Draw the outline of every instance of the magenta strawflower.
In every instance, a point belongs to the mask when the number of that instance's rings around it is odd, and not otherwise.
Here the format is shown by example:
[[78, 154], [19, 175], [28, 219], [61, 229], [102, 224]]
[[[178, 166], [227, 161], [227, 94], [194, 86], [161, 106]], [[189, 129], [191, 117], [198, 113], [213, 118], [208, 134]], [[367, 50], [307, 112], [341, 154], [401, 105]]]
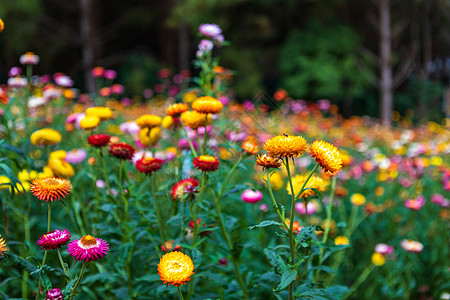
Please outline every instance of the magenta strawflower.
[[69, 254], [77, 260], [86, 262], [95, 261], [104, 257], [108, 253], [109, 249], [109, 244], [105, 241], [101, 239], [94, 237], [90, 235], [84, 235], [81, 239], [72, 241], [68, 246], [68, 250]]
[[41, 247], [40, 250], [48, 250], [57, 249], [61, 248], [61, 246], [65, 245], [69, 242], [71, 237], [70, 233], [67, 229], [59, 230], [61, 229], [56, 229], [56, 230], [49, 232], [45, 234], [38, 240], [37, 245]]
[[64, 300], [64, 296], [60, 288], [53, 288], [48, 291], [47, 294], [46, 300]]
[[257, 190], [245, 189], [241, 195], [241, 199], [245, 202], [250, 203], [256, 203], [262, 200], [263, 196], [261, 192]]

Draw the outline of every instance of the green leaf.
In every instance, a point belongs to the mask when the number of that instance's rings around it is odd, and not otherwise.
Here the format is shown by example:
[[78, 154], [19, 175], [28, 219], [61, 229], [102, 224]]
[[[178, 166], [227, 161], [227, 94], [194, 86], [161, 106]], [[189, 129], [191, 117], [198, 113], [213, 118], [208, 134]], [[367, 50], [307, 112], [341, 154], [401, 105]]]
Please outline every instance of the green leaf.
[[265, 248], [264, 251], [263, 251], [267, 258], [268, 258], [269, 262], [275, 270], [278, 270], [279, 272], [284, 274], [288, 269], [288, 267], [286, 263], [281, 257], [278, 253], [271, 248]]
[[67, 286], [63, 289], [63, 293], [65, 296], [66, 299], [69, 295], [70, 291], [73, 287], [75, 284], [77, 280], [77, 278], [76, 278], [72, 280], [66, 285]]
[[296, 292], [295, 297], [297, 299], [302, 299], [303, 297], [309, 299], [321, 299], [334, 300], [338, 300], [333, 294], [328, 291], [324, 289], [309, 289], [311, 290], [298, 294]]
[[292, 269], [283, 273], [281, 279], [280, 283], [276, 289], [273, 291], [277, 292], [281, 291], [290, 285], [295, 279], [297, 275], [297, 271]]
[[141, 281], [152, 282], [158, 281], [160, 280], [160, 276], [155, 274], [149, 274], [147, 275], [146, 275], [142, 277], [137, 279], [137, 281]]
[[248, 227], [247, 229], [249, 230], [253, 230], [254, 228], [258, 228], [270, 226], [272, 225], [281, 226], [282, 224], [278, 222], [274, 221], [264, 221], [260, 223], [260, 224]]

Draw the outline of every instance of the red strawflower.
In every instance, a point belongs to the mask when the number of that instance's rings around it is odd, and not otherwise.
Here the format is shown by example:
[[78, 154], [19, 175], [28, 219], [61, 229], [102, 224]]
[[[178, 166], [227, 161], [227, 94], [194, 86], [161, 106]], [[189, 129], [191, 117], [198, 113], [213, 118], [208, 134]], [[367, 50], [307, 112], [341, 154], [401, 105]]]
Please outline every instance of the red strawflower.
[[199, 182], [196, 179], [192, 178], [187, 178], [180, 181], [179, 181], [172, 187], [171, 192], [172, 199], [175, 200], [181, 201], [184, 199], [185, 195], [189, 195], [192, 196], [197, 192], [195, 188], [195, 187], [199, 186]]
[[147, 174], [149, 174], [158, 170], [161, 169], [163, 163], [162, 160], [151, 157], [144, 157], [136, 161], [136, 168], [139, 172]]
[[130, 160], [135, 152], [135, 148], [130, 145], [125, 143], [114, 143], [116, 144], [112, 144], [109, 146], [109, 150], [110, 154], [119, 159], [124, 160]]
[[110, 141], [110, 136], [105, 134], [95, 134], [97, 135], [93, 135], [88, 138], [88, 142], [91, 146], [100, 148], [106, 146]]
[[216, 157], [211, 156], [207, 155], [201, 155], [195, 158], [194, 157], [193, 163], [194, 167], [204, 172], [216, 171], [219, 167], [219, 162]]

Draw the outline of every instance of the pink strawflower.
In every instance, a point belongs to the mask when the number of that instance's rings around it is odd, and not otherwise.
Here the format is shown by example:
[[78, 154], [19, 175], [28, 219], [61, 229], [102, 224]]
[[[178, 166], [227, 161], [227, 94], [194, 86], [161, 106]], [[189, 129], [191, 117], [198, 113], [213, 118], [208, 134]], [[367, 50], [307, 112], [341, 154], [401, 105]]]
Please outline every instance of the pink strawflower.
[[448, 207], [450, 205], [449, 200], [446, 200], [443, 195], [439, 194], [433, 194], [431, 198], [431, 202], [437, 204], [439, 206], [444, 207]]
[[206, 52], [210, 52], [213, 48], [213, 42], [212, 42], [209, 40], [204, 39], [202, 40], [201, 40], [198, 46], [198, 49], [204, 53]]
[[384, 243], [380, 243], [375, 246], [375, 252], [379, 253], [383, 255], [389, 255], [393, 253], [394, 251], [394, 247]]
[[409, 239], [405, 239], [401, 241], [401, 247], [405, 250], [409, 252], [419, 253], [420, 252], [423, 250], [423, 244], [417, 241], [416, 241]]
[[64, 74], [60, 73], [56, 73], [53, 77], [56, 84], [62, 87], [69, 87], [73, 86], [74, 83], [72, 79], [68, 76]]
[[218, 37], [222, 33], [222, 29], [216, 24], [201, 24], [199, 27], [199, 33], [207, 37], [214, 38]]
[[268, 208], [267, 204], [264, 203], [259, 206], [259, 210], [261, 210], [263, 212], [268, 212]]
[[426, 201], [424, 197], [420, 195], [415, 199], [407, 199], [405, 202], [405, 207], [409, 208], [410, 209], [418, 211], [419, 210], [424, 206]]
[[[303, 202], [297, 202], [295, 205], [296, 212], [302, 215], [304, 215], [306, 214], [305, 203]], [[313, 214], [316, 210], [317, 208], [315, 204], [313, 202], [309, 202], [307, 205], [307, 214], [309, 215]]]
[[41, 247], [40, 250], [48, 250], [57, 249], [61, 248], [61, 246], [65, 245], [69, 242], [71, 237], [70, 232], [66, 229], [61, 230], [57, 229], [55, 230], [45, 234], [38, 240], [37, 245]]
[[246, 189], [241, 195], [241, 199], [245, 202], [250, 203], [255, 203], [259, 202], [262, 198], [263, 196], [261, 192], [257, 190]]
[[83, 149], [74, 149], [66, 153], [66, 157], [63, 159], [67, 162], [72, 164], [76, 164], [80, 163], [84, 161], [87, 155], [87, 152]]
[[64, 300], [64, 296], [60, 288], [53, 288], [48, 291], [47, 294], [46, 300]]
[[113, 80], [117, 77], [117, 72], [113, 70], [105, 70], [103, 74], [103, 75], [106, 79]]
[[94, 237], [90, 235], [84, 235], [81, 239], [72, 241], [68, 246], [68, 250], [69, 254], [77, 260], [87, 262], [95, 261], [104, 257], [108, 253], [109, 249], [109, 244], [105, 241], [101, 239]]

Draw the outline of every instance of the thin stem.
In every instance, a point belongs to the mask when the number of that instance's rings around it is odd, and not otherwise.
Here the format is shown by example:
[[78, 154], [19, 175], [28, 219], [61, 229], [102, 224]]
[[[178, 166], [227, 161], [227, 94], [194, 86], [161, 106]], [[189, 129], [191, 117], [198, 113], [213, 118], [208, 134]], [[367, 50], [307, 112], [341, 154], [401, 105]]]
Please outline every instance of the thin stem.
[[[290, 221], [288, 233], [289, 239], [290, 248], [291, 260], [291, 264], [295, 266], [295, 261], [296, 251], [294, 242], [293, 229], [294, 222], [295, 204], [295, 200], [296, 198], [290, 172], [289, 162], [289, 158], [286, 158], [285, 163], [286, 168], [288, 176], [290, 188], [291, 190], [291, 204]], [[294, 285], [294, 281], [292, 281], [289, 286], [289, 300], [293, 300], [294, 299], [293, 290]], [[303, 190], [304, 186], [302, 189]]]
[[72, 300], [74, 296], [74, 294], [80, 283], [83, 277], [88, 264], [87, 262], [83, 262], [82, 268], [79, 276], [77, 280], [75, 285], [74, 286], [71, 290], [70, 292], [70, 296], [69, 300]]
[[[52, 201], [48, 202], [48, 218], [47, 229], [47, 233], [50, 232], [51, 216], [51, 205]], [[39, 299], [41, 282], [41, 277], [39, 273], [39, 279], [36, 296], [36, 300], [38, 300]], [[45, 249], [44, 256], [41, 266], [42, 266], [45, 264], [47, 256], [48, 251], [46, 250]]]
[[[188, 141], [191, 151], [194, 155], [194, 157], [197, 157], [198, 155], [193, 145], [191, 140], [188, 135], [184, 125], [185, 124], [181, 123], [181, 127], [183, 132], [186, 137], [186, 138]], [[180, 122], [182, 122], [181, 119]]]
[[[65, 275], [68, 277], [68, 275], [64, 262], [59, 249], [57, 249], [57, 252], [60, 263], [63, 269]], [[66, 277], [67, 283], [68, 281]]]
[[248, 299], [248, 291], [245, 282], [242, 277], [242, 275], [239, 270], [239, 266], [236, 258], [233, 252], [234, 247], [229, 234], [223, 221], [220, 204], [220, 200], [224, 193], [227, 185], [237, 167], [244, 157], [244, 153], [234, 165], [228, 174], [228, 175], [223, 183], [221, 190], [217, 197], [213, 197], [214, 199], [217, 217], [219, 222], [219, 226], [224, 237], [230, 252], [234, 267], [235, 274], [237, 278], [242, 290], [244, 295], [244, 299]]
[[[41, 278], [40, 273], [39, 275], [39, 280], [37, 289], [36, 294], [36, 298], [34, 299], [38, 300], [40, 295]], [[46, 250], [45, 249], [44, 256], [41, 266], [43, 266], [45, 264], [47, 256], [48, 251]]]
[[179, 297], [180, 300], [184, 300], [183, 295], [181, 291], [181, 290], [180, 286], [177, 286], [178, 293]]
[[150, 174], [151, 185], [151, 189], [152, 195], [154, 201], [155, 209], [157, 217], [159, 228], [160, 236], [162, 240], [162, 244], [165, 246], [166, 239], [164, 233], [163, 229], [163, 225], [159, 208], [159, 204], [156, 197], [155, 186], [155, 176], [151, 176]]
[[202, 150], [202, 154], [206, 154], [207, 142], [207, 128], [208, 118], [208, 114], [205, 114], [205, 119], [204, 132], [203, 143]]
[[51, 200], [49, 203], [48, 201], [48, 220], [47, 233], [50, 232], [51, 216], [51, 202], [52, 204]]
[[266, 174], [267, 182], [271, 199], [273, 203], [273, 205], [277, 212], [282, 223], [286, 229], [287, 230], [289, 226], [286, 224], [284, 216], [280, 210], [280, 209], [279, 205], [274, 196], [273, 193], [271, 186], [269, 174], [269, 169]]
[[[291, 201], [291, 206], [289, 230], [288, 235], [289, 235], [290, 249], [291, 259], [292, 265], [295, 265], [296, 251], [294, 240], [293, 231], [296, 198], [300, 196], [303, 192], [307, 183], [319, 165], [318, 162], [309, 174], [300, 191], [298, 195], [295, 195], [294, 188], [291, 175], [289, 163], [289, 158], [285, 158], [284, 164], [285, 164], [288, 176], [291, 193], [292, 196]], [[289, 285], [289, 300], [294, 299], [293, 291], [294, 281]]]
[[[337, 179], [337, 176], [333, 176], [332, 179], [330, 197], [329, 204], [327, 208], [327, 213], [326, 211], [327, 216], [325, 230], [322, 240], [323, 247], [320, 250], [319, 260], [318, 261], [319, 265], [321, 265], [323, 261], [324, 247], [327, 241], [328, 236], [330, 229], [330, 225], [332, 213], [333, 204], [335, 192], [335, 188]], [[319, 270], [316, 270], [316, 274], [315, 275], [316, 281], [318, 280], [319, 272]]]

